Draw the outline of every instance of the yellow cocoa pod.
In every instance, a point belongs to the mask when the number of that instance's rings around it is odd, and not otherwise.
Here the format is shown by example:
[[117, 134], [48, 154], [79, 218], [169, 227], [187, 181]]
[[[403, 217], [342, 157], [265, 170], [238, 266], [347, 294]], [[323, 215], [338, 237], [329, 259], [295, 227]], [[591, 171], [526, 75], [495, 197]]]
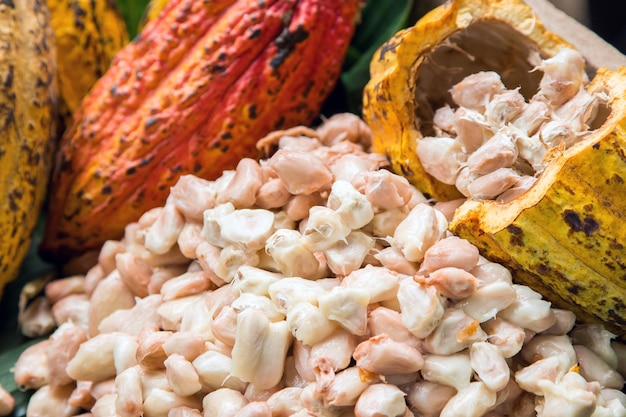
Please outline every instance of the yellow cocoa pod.
[[474, 243], [487, 258], [504, 264], [512, 270], [517, 281], [531, 287], [558, 306], [574, 311], [580, 320], [602, 323], [618, 335], [626, 335], [626, 204], [626, 68], [615, 71], [600, 68], [587, 90], [591, 92], [604, 92], [610, 96], [609, 113], [603, 124], [581, 142], [564, 151], [554, 150], [545, 170], [529, 190], [511, 201], [505, 203], [468, 200], [457, 211], [449, 227], [452, 232]]
[[57, 96], [55, 73], [55, 44], [48, 10], [43, 0], [0, 1], [0, 82], [0, 237], [0, 296], [5, 285], [16, 277], [27, 253], [44, 198], [52, 159], [55, 132]]
[[435, 109], [449, 101], [448, 89], [466, 76], [482, 70], [493, 69], [500, 73], [506, 86], [517, 86], [521, 77], [541, 77], [538, 73], [527, 74], [535, 67], [528, 59], [529, 55], [553, 56], [561, 47], [572, 46], [563, 39], [547, 31], [528, 5], [518, 0], [489, 1], [485, 0], [450, 1], [423, 16], [414, 26], [399, 32], [379, 48], [370, 64], [371, 78], [364, 91], [363, 116], [374, 132], [374, 151], [387, 155], [395, 172], [402, 174], [426, 195], [440, 201], [462, 197], [455, 187], [440, 182], [425, 172], [416, 154], [417, 141], [432, 133], [432, 120]]
[[[626, 335], [626, 228], [624, 224], [626, 209], [626, 137], [626, 69], [587, 68], [580, 89], [603, 102], [584, 123], [589, 125], [577, 143], [565, 146], [563, 142], [549, 142], [546, 136], [535, 136], [544, 152], [540, 169], [527, 175], [532, 184], [506, 199], [485, 200], [458, 187], [460, 181], [439, 180], [428, 173], [428, 161], [421, 162], [417, 150], [427, 141], [444, 135], [434, 116], [438, 110], [447, 106], [456, 109], [463, 107], [453, 96], [452, 88], [472, 74], [494, 72], [498, 74], [507, 91], [519, 89], [527, 105], [541, 88], [544, 62], [565, 50], [575, 50], [570, 42], [549, 31], [530, 7], [520, 0], [454, 0], [446, 3], [427, 14], [412, 27], [398, 33], [378, 50], [371, 63], [371, 79], [364, 92], [364, 120], [373, 128], [373, 149], [387, 155], [394, 170], [404, 175], [420, 190], [439, 202], [470, 196], [455, 212], [449, 226], [452, 232], [476, 245], [485, 257], [508, 267], [514, 274], [515, 280], [538, 291], [556, 306], [574, 311], [580, 320], [602, 323], [617, 334]], [[484, 167], [466, 155], [455, 162], [459, 167], [475, 173]], [[564, 110], [555, 101], [547, 104], [551, 118]], [[524, 170], [531, 164], [525, 162], [510, 168]], [[500, 132], [489, 124], [489, 136]], [[514, 138], [513, 142], [519, 151], [521, 143]], [[514, 123], [505, 121], [506, 129]]]
[[51, 23], [55, 34], [57, 46], [58, 79], [60, 96], [60, 113], [66, 127], [71, 124], [71, 117], [83, 98], [99, 78], [106, 72], [115, 54], [129, 41], [126, 26], [114, 0], [46, 0], [51, 14]]

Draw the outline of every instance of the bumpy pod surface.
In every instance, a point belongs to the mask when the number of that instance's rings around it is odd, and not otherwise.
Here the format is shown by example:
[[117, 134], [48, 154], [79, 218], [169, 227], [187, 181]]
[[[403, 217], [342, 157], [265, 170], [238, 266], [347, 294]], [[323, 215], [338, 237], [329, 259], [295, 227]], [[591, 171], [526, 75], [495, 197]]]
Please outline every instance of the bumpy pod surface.
[[73, 124], [62, 138], [54, 175], [49, 210], [49, 219], [41, 253], [59, 258], [99, 247], [105, 240], [121, 236], [124, 227], [148, 209], [163, 204], [170, 188], [182, 174], [190, 173], [209, 179], [217, 178], [225, 169], [232, 169], [242, 157], [258, 156], [255, 147], [257, 141], [272, 130], [312, 122], [318, 114], [322, 103], [335, 85], [361, 9], [361, 0], [274, 0], [259, 2], [232, 0], [201, 2], [177, 0], [168, 3], [160, 14], [148, 22], [139, 36], [117, 54], [110, 68], [94, 87], [76, 112]]
[[[625, 123], [626, 119], [626, 71], [598, 68], [586, 90], [607, 97], [582, 140], [567, 149], [556, 147], [549, 150], [543, 161], [546, 167], [529, 189], [508, 202], [466, 200], [455, 213], [448, 230], [474, 244], [486, 258], [503, 264], [513, 271], [516, 280], [540, 292], [555, 305], [573, 310], [582, 321], [602, 323], [619, 335], [626, 334], [626, 251], [624, 247], [624, 177], [626, 173]], [[570, 44], [547, 30], [529, 7], [521, 1], [456, 0], [438, 8], [426, 15], [413, 27], [399, 33], [380, 49], [371, 63], [372, 78], [364, 94], [364, 117], [374, 132], [374, 149], [387, 155], [396, 171], [404, 175], [423, 192], [441, 202], [463, 197], [455, 186], [441, 183], [425, 171], [417, 155], [418, 144], [426, 137], [436, 136], [433, 120], [436, 110], [453, 103], [450, 93], [451, 87], [469, 75], [484, 71], [496, 71], [508, 89], [518, 89], [527, 100], [536, 92], [542, 76], [536, 69], [537, 58], [553, 57]]]
[[15, 278], [26, 255], [44, 198], [50, 172], [56, 128], [57, 91], [55, 77], [55, 44], [48, 10], [43, 0], [0, 1], [0, 92], [0, 236], [0, 294], [6, 283]]
[[46, 0], [51, 16], [51, 24], [55, 34], [58, 54], [57, 59], [57, 70], [60, 100], [59, 111], [65, 125], [71, 124], [71, 117], [83, 98], [94, 84], [107, 70], [114, 56], [128, 41], [128, 35], [124, 21], [114, 1], [110, 0]]

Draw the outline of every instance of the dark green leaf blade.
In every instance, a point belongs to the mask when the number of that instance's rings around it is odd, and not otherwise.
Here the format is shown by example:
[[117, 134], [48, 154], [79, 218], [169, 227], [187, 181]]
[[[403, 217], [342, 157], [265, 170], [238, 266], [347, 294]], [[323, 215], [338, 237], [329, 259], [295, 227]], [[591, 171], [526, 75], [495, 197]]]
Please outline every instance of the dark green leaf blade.
[[17, 360], [23, 351], [28, 347], [44, 339], [42, 338], [30, 340], [9, 350], [0, 353], [0, 385], [14, 397], [15, 401], [15, 409], [11, 417], [21, 417], [26, 415], [26, 410], [29, 399], [32, 394], [32, 390], [21, 390], [15, 383], [13, 373], [13, 368]]
[[16, 403], [15, 412], [8, 417], [22, 417], [26, 415], [26, 406], [33, 391], [22, 391], [15, 384], [12, 370], [19, 356], [25, 349], [44, 338], [30, 339], [25, 337], [20, 333], [18, 325], [18, 302], [21, 289], [27, 283], [53, 270], [52, 266], [42, 261], [37, 254], [37, 247], [40, 243], [43, 232], [43, 216], [42, 216], [33, 235], [31, 246], [22, 266], [19, 277], [7, 285], [0, 303], [0, 385], [14, 396]]
[[150, 0], [117, 0], [118, 5], [126, 23], [128, 32], [131, 39], [135, 37], [141, 20], [144, 14], [144, 12]]
[[410, 24], [411, 13], [414, 6], [414, 0], [395, 1], [391, 2], [371, 0], [366, 3], [362, 13], [362, 23], [358, 26], [351, 43], [349, 54], [346, 59], [346, 64], [340, 79], [340, 83], [345, 91], [348, 111], [361, 115], [362, 92], [370, 77], [369, 70], [369, 64], [376, 50], [386, 41], [396, 33]]

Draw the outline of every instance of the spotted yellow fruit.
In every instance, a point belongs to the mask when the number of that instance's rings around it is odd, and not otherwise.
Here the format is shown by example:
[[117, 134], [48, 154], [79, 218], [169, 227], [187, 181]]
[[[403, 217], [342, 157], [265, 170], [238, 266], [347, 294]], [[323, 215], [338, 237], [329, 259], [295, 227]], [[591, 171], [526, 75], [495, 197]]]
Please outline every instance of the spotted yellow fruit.
[[[587, 67], [591, 82], [585, 87], [590, 94], [602, 93], [608, 99], [593, 120], [592, 131], [580, 142], [568, 148], [551, 148], [544, 160], [545, 169], [529, 189], [508, 202], [466, 200], [455, 213], [449, 227], [452, 232], [476, 245], [485, 257], [506, 266], [513, 272], [515, 280], [536, 290], [556, 306], [573, 310], [581, 321], [601, 323], [618, 335], [626, 336], [626, 225], [626, 77], [626, 67], [617, 70]], [[394, 170], [404, 175], [423, 192], [439, 201], [451, 200], [462, 196], [454, 185], [443, 184], [426, 173], [419, 160], [416, 149], [420, 140], [434, 134], [433, 117], [436, 109], [451, 103], [450, 88], [469, 75], [484, 71], [496, 71], [508, 89], [520, 88], [521, 93], [528, 99], [536, 92], [542, 73], [534, 70], [538, 58], [554, 57], [563, 47], [573, 47], [569, 42], [548, 31], [529, 6], [518, 0], [454, 0], [428, 13], [413, 27], [400, 32], [380, 48], [371, 63], [371, 79], [364, 93], [364, 119], [373, 128], [374, 149], [387, 155]]]
[[600, 69], [587, 90], [607, 92], [611, 96], [610, 112], [602, 125], [583, 141], [563, 152], [555, 151], [545, 170], [531, 189], [509, 203], [466, 201], [456, 213], [450, 227], [454, 233], [471, 241], [489, 258], [505, 264], [514, 271], [517, 280], [534, 288], [557, 305], [574, 311], [579, 319], [591, 322], [600, 322], [619, 335], [626, 335], [626, 198], [626, 80], [626, 68], [616, 71]]
[[[449, 100], [448, 89], [468, 75], [484, 70], [495, 70], [500, 74], [505, 85], [515, 88], [525, 78], [537, 83], [541, 76], [539, 72], [528, 73], [535, 67], [528, 59], [532, 53], [546, 58], [555, 55], [561, 47], [572, 46], [565, 40], [546, 30], [529, 6], [518, 0], [462, 0], [448, 2], [426, 14], [412, 27], [400, 31], [379, 48], [370, 64], [371, 77], [364, 91], [363, 118], [372, 129], [374, 137], [373, 149], [388, 156], [393, 171], [403, 175], [426, 195], [440, 201], [462, 197], [454, 186], [441, 183], [425, 172], [416, 154], [417, 141], [432, 133], [433, 112]], [[526, 86], [533, 84], [525, 81]]]
[[16, 277], [29, 248], [31, 238], [45, 195], [52, 157], [55, 131], [57, 96], [55, 73], [55, 44], [48, 10], [43, 0], [0, 0], [0, 237], [0, 295], [7, 283]]
[[72, 115], [84, 97], [98, 79], [107, 71], [114, 56], [129, 40], [126, 26], [114, 0], [46, 0], [51, 14], [51, 23], [55, 34], [58, 53], [58, 80], [60, 95], [60, 113], [65, 126], [70, 126]]

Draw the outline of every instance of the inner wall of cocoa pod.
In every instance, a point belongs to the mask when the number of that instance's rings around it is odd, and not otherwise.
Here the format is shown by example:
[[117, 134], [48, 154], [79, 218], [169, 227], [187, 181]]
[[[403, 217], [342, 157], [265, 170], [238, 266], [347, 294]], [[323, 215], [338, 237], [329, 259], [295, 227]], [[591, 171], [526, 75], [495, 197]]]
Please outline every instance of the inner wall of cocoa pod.
[[[569, 15], [588, 27], [605, 40], [622, 52], [626, 54], [626, 26], [623, 19], [626, 14], [626, 2], [623, 0], [551, 0], [552, 4]], [[429, 10], [445, 2], [442, 0], [424, 0], [420, 5], [423, 11]]]

